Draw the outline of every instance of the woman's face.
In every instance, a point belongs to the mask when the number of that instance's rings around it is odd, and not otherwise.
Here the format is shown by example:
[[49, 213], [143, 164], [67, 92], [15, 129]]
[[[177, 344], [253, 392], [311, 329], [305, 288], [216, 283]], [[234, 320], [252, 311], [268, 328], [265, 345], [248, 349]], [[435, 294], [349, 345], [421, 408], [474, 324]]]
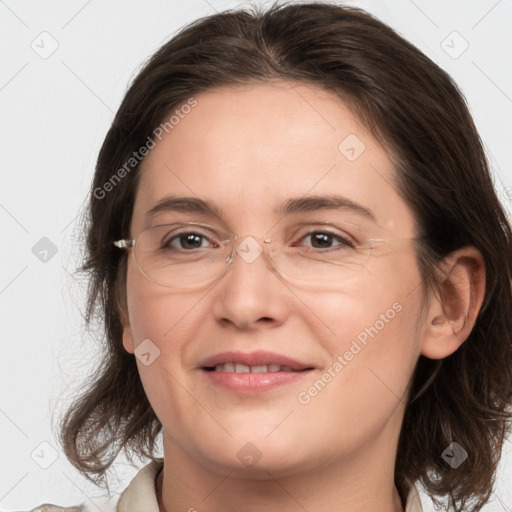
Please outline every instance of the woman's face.
[[[216, 89], [196, 95], [197, 105], [165, 134], [143, 161], [131, 227], [132, 237], [151, 225], [190, 221], [208, 225], [220, 241], [224, 234], [253, 235], [250, 245], [241, 245], [227, 274], [207, 286], [183, 289], [161, 286], [142, 276], [130, 251], [127, 280], [128, 320], [123, 339], [127, 351], [136, 353], [139, 371], [147, 396], [164, 429], [164, 447], [220, 472], [269, 470], [275, 475], [337, 463], [377, 450], [394, 455], [404, 410], [406, 389], [420, 353], [422, 289], [412, 240], [416, 233], [413, 215], [393, 186], [394, 169], [384, 149], [336, 95], [304, 84], [275, 83]], [[272, 271], [259, 239], [281, 240], [291, 256], [281, 258], [283, 274], [297, 258], [302, 264], [303, 280], [286, 279]], [[161, 209], [148, 216], [156, 204], [169, 197], [208, 201], [221, 212], [222, 218], [196, 209]], [[394, 240], [357, 253], [330, 232], [362, 245], [372, 239]], [[171, 243], [182, 252], [196, 249], [178, 238]], [[341, 197], [336, 207], [328, 207], [318, 198]], [[282, 357], [292, 360], [298, 371], [289, 372]], [[304, 258], [301, 254], [317, 254], [324, 251], [320, 261]], [[331, 263], [340, 249], [341, 266]], [[192, 239], [207, 247], [209, 239]], [[222, 365], [216, 372], [204, 366]]]

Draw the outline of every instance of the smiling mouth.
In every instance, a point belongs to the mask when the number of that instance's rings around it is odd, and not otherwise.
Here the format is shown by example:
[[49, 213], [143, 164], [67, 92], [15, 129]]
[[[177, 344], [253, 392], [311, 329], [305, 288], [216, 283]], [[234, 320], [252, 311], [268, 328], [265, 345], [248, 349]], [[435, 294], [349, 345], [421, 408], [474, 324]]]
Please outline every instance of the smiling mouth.
[[206, 371], [213, 372], [240, 373], [238, 374], [255, 373], [266, 373], [289, 372], [299, 373], [313, 369], [314, 368], [305, 368], [298, 370], [293, 369], [288, 366], [282, 366], [278, 364], [259, 365], [251, 366], [239, 363], [225, 363], [223, 364], [219, 364], [215, 366], [202, 368]]

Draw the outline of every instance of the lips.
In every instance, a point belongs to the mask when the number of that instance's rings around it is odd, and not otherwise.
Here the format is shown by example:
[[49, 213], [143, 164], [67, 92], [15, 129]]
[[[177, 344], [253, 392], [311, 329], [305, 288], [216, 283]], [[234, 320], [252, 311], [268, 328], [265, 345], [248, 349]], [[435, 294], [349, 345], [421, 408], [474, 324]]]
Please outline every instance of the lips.
[[277, 364], [260, 365], [250, 366], [244, 364], [238, 363], [224, 363], [226, 364], [216, 365], [211, 371], [217, 371], [215, 372], [223, 371], [233, 373], [265, 373], [288, 372], [293, 372], [299, 370], [294, 370], [287, 366], [281, 366]]
[[224, 371], [234, 373], [265, 373], [288, 372], [295, 372], [313, 369], [313, 366], [297, 361], [286, 356], [275, 353], [263, 351], [258, 351], [250, 353], [236, 352], [230, 351], [217, 354], [206, 359], [201, 363], [200, 367], [205, 370], [210, 371]]
[[259, 351], [251, 353], [233, 352], [225, 352], [217, 354], [204, 360], [199, 367], [202, 375], [206, 377], [209, 388], [226, 391], [232, 394], [248, 396], [253, 396], [291, 386], [298, 383], [310, 375], [310, 370], [314, 370], [313, 366], [297, 361], [286, 356], [270, 352]]

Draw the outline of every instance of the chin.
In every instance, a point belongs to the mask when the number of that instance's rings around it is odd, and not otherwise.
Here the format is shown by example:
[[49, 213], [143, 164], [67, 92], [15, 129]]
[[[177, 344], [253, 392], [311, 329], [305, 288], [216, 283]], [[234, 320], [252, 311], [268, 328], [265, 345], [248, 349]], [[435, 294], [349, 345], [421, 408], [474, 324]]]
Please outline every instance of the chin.
[[[238, 478], [244, 478], [269, 479], [269, 474], [282, 476], [297, 472], [302, 466], [307, 465], [307, 448], [304, 444], [304, 438], [279, 435], [274, 431], [268, 438], [260, 432], [256, 436], [254, 429], [247, 429], [244, 434], [244, 429], [239, 429], [236, 436], [230, 437], [224, 434], [218, 439], [214, 437], [202, 438], [198, 447], [206, 464], [222, 473], [231, 473]], [[311, 447], [311, 452], [314, 453], [314, 447]], [[205, 446], [205, 439], [209, 440]], [[296, 450], [299, 445], [301, 450]]]

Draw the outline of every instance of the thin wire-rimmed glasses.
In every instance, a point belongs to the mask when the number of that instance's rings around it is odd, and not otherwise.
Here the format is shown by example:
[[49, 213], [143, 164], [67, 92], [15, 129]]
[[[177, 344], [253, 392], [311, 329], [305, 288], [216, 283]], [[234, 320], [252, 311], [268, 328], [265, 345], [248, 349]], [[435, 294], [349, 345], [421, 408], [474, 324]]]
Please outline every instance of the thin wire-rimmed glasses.
[[[141, 273], [152, 282], [168, 287], [179, 288], [193, 288], [207, 285], [226, 275], [235, 258], [235, 253], [250, 265], [263, 255], [270, 269], [288, 281], [321, 286], [341, 285], [348, 279], [364, 269], [377, 248], [396, 242], [417, 240], [416, 238], [372, 239], [359, 243], [335, 229], [328, 223], [311, 225], [306, 226], [295, 225], [295, 236], [290, 238], [260, 239], [251, 235], [246, 236], [234, 235], [219, 240], [215, 229], [209, 225], [193, 222], [180, 222], [153, 226], [145, 229], [131, 240], [122, 239], [114, 242], [116, 248], [133, 249], [136, 263]], [[309, 246], [299, 243], [308, 238], [312, 241]]]

